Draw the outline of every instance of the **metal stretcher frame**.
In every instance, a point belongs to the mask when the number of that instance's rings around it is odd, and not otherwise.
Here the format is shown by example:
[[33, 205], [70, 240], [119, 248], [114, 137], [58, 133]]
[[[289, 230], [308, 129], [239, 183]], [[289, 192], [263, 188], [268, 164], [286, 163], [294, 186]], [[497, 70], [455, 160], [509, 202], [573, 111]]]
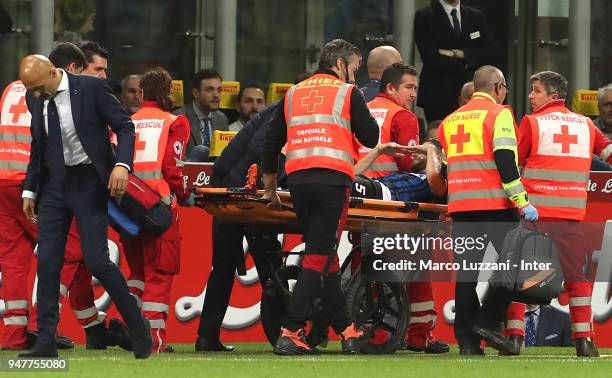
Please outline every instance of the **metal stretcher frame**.
[[[362, 345], [362, 352], [373, 354], [393, 353], [399, 346], [409, 324], [409, 299], [403, 284], [395, 282], [372, 282], [363, 279], [358, 267], [354, 272], [351, 268], [354, 258], [361, 258], [361, 242], [355, 244], [340, 268], [340, 274], [350, 273], [350, 277], [343, 285], [345, 300], [353, 321], [360, 327], [366, 328], [366, 339], [370, 339], [377, 329], [384, 329], [389, 335], [387, 342]], [[237, 223], [259, 230], [268, 230], [277, 233], [303, 234], [294, 210], [289, 192], [279, 191], [282, 207], [280, 211], [267, 208], [267, 201], [262, 199], [263, 191], [245, 188], [197, 188], [197, 204], [209, 213], [223, 221]], [[359, 233], [370, 224], [379, 229], [389, 226], [422, 226], [430, 232], [436, 229], [440, 222], [448, 219], [447, 205], [351, 198], [344, 230]], [[289, 301], [288, 280], [297, 278], [297, 271], [286, 265], [286, 258], [279, 268], [272, 264], [273, 256], [287, 257], [292, 252], [274, 251], [260, 251], [252, 255], [257, 264], [268, 275], [262, 295], [261, 306], [261, 317], [263, 329], [269, 341], [274, 345], [286, 316]], [[307, 336], [308, 343], [312, 346], [325, 345], [327, 338], [327, 324], [321, 317], [320, 308], [313, 303], [309, 319], [311, 326]]]
[[[267, 202], [262, 199], [263, 191], [240, 188], [198, 188], [196, 192], [198, 205], [214, 216], [224, 221], [250, 225], [269, 226], [276, 232], [287, 233], [302, 233], [293, 206], [289, 192], [283, 191], [278, 192], [282, 205], [282, 211], [273, 210], [266, 207]], [[448, 221], [447, 205], [425, 203], [378, 200], [351, 197], [345, 227], [345, 231], [360, 232], [367, 223], [376, 223], [379, 227], [387, 222], [397, 225], [398, 223], [419, 221], [426, 222]]]

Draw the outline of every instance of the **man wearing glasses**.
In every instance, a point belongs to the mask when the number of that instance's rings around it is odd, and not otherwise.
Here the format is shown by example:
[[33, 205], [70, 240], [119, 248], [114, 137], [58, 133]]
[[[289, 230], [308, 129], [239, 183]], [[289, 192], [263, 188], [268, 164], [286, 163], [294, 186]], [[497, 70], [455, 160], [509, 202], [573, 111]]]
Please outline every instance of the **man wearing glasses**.
[[[502, 105], [507, 93], [505, 78], [500, 70], [492, 66], [482, 66], [474, 75], [475, 92], [469, 102], [445, 118], [438, 130], [438, 137], [447, 155], [448, 185], [448, 209], [452, 216], [454, 237], [486, 237], [485, 248], [475, 248], [462, 254], [455, 254], [455, 260], [464, 263], [477, 263], [482, 262], [489, 240], [499, 252], [505, 236], [519, 219], [519, 208], [528, 220], [536, 220], [538, 216], [537, 210], [530, 204], [520, 178], [517, 162], [517, 128], [510, 107]], [[510, 296], [498, 289], [490, 289], [481, 307], [476, 290], [479, 270], [466, 270], [457, 271], [455, 298], [456, 313], [454, 326], [455, 334], [462, 355], [480, 355], [485, 354], [480, 347], [481, 339], [485, 339], [491, 347], [506, 353], [515, 352], [515, 346], [499, 333], [498, 327], [505, 317], [505, 312], [510, 304]]]

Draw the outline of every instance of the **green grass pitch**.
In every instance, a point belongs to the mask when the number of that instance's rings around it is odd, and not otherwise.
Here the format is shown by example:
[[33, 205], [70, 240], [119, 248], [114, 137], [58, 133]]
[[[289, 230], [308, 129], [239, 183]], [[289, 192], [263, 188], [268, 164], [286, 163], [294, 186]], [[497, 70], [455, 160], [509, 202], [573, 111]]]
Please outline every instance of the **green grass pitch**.
[[[602, 358], [596, 359], [576, 358], [574, 348], [529, 348], [519, 357], [498, 357], [493, 349], [487, 349], [485, 357], [459, 357], [457, 348], [453, 347], [450, 353], [442, 355], [428, 355], [403, 351], [390, 355], [368, 355], [346, 356], [340, 354], [339, 343], [332, 343], [317, 356], [299, 357], [280, 357], [273, 354], [268, 343], [236, 343], [237, 351], [232, 353], [194, 353], [193, 344], [174, 344], [176, 352], [172, 354], [152, 355], [148, 360], [134, 360], [132, 354], [115, 347], [105, 351], [86, 351], [82, 346], [66, 351], [60, 351], [60, 357], [69, 359], [69, 372], [63, 372], [21, 372], [17, 373], [0, 372], [0, 376], [27, 377], [139, 377], [189, 378], [194, 377], [285, 377], [289, 378], [306, 377], [310, 378], [331, 377], [351, 378], [355, 377], [384, 378], [395, 377], [424, 378], [451, 377], [481, 377], [485, 378], [522, 377], [538, 378], [553, 377], [612, 377], [612, 349], [601, 349]], [[0, 359], [16, 358], [16, 351], [0, 351]]]

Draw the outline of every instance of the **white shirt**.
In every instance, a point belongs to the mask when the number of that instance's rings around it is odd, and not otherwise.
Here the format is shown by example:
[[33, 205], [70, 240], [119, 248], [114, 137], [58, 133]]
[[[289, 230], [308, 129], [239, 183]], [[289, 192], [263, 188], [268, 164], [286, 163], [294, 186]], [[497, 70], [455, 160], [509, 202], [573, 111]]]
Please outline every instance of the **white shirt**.
[[239, 119], [237, 120], [228, 126], [228, 129], [229, 131], [238, 132], [245, 126], [245, 122], [244, 124], [241, 119]]
[[[72, 114], [68, 76], [63, 70], [59, 69], [62, 73], [62, 77], [58, 87], [56, 95], [53, 98], [56, 104], [58, 111], [63, 148], [64, 161], [66, 166], [72, 166], [80, 164], [91, 164], [91, 161], [84, 150], [77, 133]], [[43, 115], [45, 131], [48, 135], [48, 124], [47, 109], [49, 101], [45, 100], [43, 103]], [[31, 191], [24, 190], [22, 194], [22, 198], [36, 198], [36, 193]], [[129, 166], [122, 163], [117, 163], [116, 166], [122, 166], [129, 170]]]
[[453, 6], [450, 5], [443, 0], [439, 0], [440, 3], [448, 17], [451, 27], [453, 26], [453, 21], [451, 13], [453, 9], [457, 9], [457, 17], [459, 21], [460, 26], [461, 24], [460, 1], [457, 2], [457, 5]]
[[[68, 76], [64, 71], [60, 69], [62, 73], [62, 78], [59, 84], [56, 95], [53, 98], [56, 104], [58, 110], [63, 148], [64, 161], [66, 166], [72, 166], [85, 163], [90, 165], [91, 161], [86, 154], [78, 137], [72, 114]], [[48, 122], [47, 111], [49, 100], [45, 100], [43, 104], [43, 117], [45, 126], [45, 130], [48, 135]]]

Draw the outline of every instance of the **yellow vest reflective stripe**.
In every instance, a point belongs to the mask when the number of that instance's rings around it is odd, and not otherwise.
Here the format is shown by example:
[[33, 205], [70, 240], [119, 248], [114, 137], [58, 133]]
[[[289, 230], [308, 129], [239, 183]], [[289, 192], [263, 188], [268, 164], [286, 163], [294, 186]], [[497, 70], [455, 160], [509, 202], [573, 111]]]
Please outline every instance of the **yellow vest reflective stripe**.
[[440, 141], [447, 155], [448, 183], [448, 205], [449, 213], [467, 211], [509, 209], [516, 206], [508, 199], [508, 194], [503, 188], [501, 180], [493, 155], [495, 144], [507, 146], [513, 142], [508, 138], [497, 138], [501, 140], [494, 141], [493, 134], [496, 118], [506, 107], [497, 104], [485, 95], [476, 94], [469, 103], [462, 107], [444, 119], [438, 131]]

